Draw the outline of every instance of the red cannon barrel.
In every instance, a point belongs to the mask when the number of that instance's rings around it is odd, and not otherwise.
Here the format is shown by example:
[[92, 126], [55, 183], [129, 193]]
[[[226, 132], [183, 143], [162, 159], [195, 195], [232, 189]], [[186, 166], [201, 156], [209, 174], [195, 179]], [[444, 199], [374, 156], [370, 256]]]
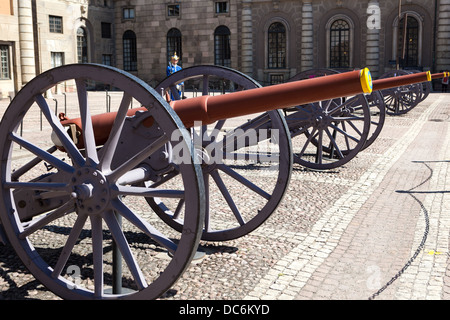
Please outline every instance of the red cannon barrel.
[[436, 79], [438, 79], [448, 77], [450, 76], [450, 72], [444, 72], [440, 73], [432, 74], [431, 77], [433, 80]]
[[[195, 121], [200, 121], [204, 124], [209, 124], [218, 120], [235, 117], [282, 108], [290, 107], [307, 103], [370, 92], [372, 91], [372, 81], [370, 71], [366, 68], [362, 70], [355, 71], [318, 78], [304, 80], [283, 84], [237, 92], [219, 96], [204, 96], [171, 102], [171, 106], [176, 112], [186, 127], [192, 127]], [[105, 143], [112, 128], [116, 116], [115, 112], [92, 116], [92, 123], [97, 146]], [[66, 126], [75, 125], [78, 132], [82, 134], [81, 118], [69, 119], [60, 114], [61, 125]], [[127, 116], [133, 116], [138, 110], [145, 111], [145, 107], [128, 110]], [[83, 148], [83, 140], [80, 136], [76, 143], [78, 148]], [[147, 119], [147, 124], [150, 125], [151, 119]]]
[[[192, 127], [196, 121], [206, 124], [211, 124], [218, 120], [241, 116], [278, 109], [292, 107], [309, 103], [365, 93], [370, 93], [374, 90], [379, 90], [429, 81], [434, 77], [438, 78], [449, 74], [444, 73], [431, 76], [430, 72], [425, 72], [377, 80], [372, 82], [370, 71], [366, 68], [361, 70], [331, 75], [281, 84], [267, 87], [253, 89], [216, 96], [204, 96], [182, 100], [172, 101], [171, 105], [186, 127]], [[108, 137], [116, 115], [115, 113], [97, 115], [92, 117], [93, 127], [97, 145], [104, 144]], [[62, 119], [61, 123], [65, 126], [73, 124], [77, 126], [77, 130], [81, 132], [81, 119]], [[129, 110], [128, 116], [132, 116], [139, 110], [146, 111], [145, 107]], [[82, 148], [83, 139], [79, 139], [77, 146]], [[151, 118], [146, 120], [151, 122]]]
[[219, 120], [272, 110], [291, 107], [319, 101], [372, 92], [372, 82], [370, 71], [366, 69], [309, 79], [248, 90], [217, 96], [203, 96], [189, 99], [173, 101], [171, 105], [186, 126], [189, 127], [193, 126], [195, 121], [199, 121], [203, 124], [209, 124]]
[[375, 80], [373, 82], [373, 91], [377, 91], [385, 89], [398, 87], [406, 85], [431, 81], [432, 77], [429, 71], [423, 72], [411, 74], [395, 77], [386, 78]]

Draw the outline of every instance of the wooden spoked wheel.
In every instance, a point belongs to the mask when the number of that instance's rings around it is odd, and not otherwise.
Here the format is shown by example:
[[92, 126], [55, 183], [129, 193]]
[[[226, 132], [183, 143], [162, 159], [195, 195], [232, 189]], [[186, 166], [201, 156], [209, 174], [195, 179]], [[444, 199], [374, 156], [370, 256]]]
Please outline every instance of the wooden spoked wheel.
[[[136, 77], [114, 68], [97, 65], [77, 64], [59, 67], [43, 73], [28, 83], [16, 96], [4, 114], [0, 127], [1, 181], [0, 219], [10, 243], [29, 271], [53, 293], [66, 299], [154, 299], [167, 291], [182, 274], [196, 252], [204, 219], [204, 191], [200, 167], [194, 164], [194, 156], [189, 135], [177, 116], [161, 96]], [[165, 151], [175, 147], [183, 148], [192, 161], [176, 165], [181, 184], [171, 189], [136, 187], [139, 178], [134, 175], [144, 162], [146, 174], [160, 180], [176, 166], [166, 157], [164, 166], [158, 167], [148, 159], [162, 159]], [[95, 108], [94, 93], [88, 92], [89, 87], [115, 86], [119, 99], [111, 105], [116, 107], [115, 121], [107, 140], [99, 144], [95, 124], [96, 114], [104, 112]], [[174, 233], [152, 213], [144, 199], [155, 196], [184, 199], [184, 223], [181, 233]], [[81, 128], [63, 127], [44, 96], [44, 92], [60, 85], [73, 86], [74, 91], [69, 102], [70, 113], [81, 118]], [[119, 294], [111, 290], [114, 274], [112, 267], [114, 261], [111, 250], [114, 241], [124, 262], [120, 283], [124, 290]], [[148, 109], [137, 117], [126, 117], [127, 112], [133, 100]], [[178, 132], [176, 142], [170, 139], [174, 132]], [[81, 149], [77, 148], [79, 141], [85, 146]], [[40, 131], [38, 125], [41, 114], [42, 123]], [[141, 118], [153, 119], [144, 123]], [[130, 179], [135, 185], [127, 184]]]
[[[371, 121], [369, 104], [364, 94], [351, 97], [344, 97], [337, 99], [322, 101], [299, 106], [285, 110], [287, 124], [291, 133], [292, 142], [294, 149], [294, 162], [311, 169], [318, 170], [328, 170], [342, 166], [355, 157], [365, 146], [369, 137]], [[293, 81], [339, 73], [338, 71], [326, 69], [313, 69], [298, 74], [289, 81]]]
[[[195, 127], [191, 129], [195, 147], [201, 164], [206, 192], [206, 209], [202, 240], [221, 241], [234, 239], [245, 235], [257, 228], [275, 211], [287, 189], [292, 167], [292, 154], [289, 134], [281, 112], [277, 110], [259, 114], [218, 121], [214, 124]], [[185, 96], [195, 93], [203, 95], [223, 94], [239, 90], [248, 90], [259, 87], [258, 83], [242, 73], [228, 68], [216, 66], [198, 66], [184, 69], [173, 74], [159, 84], [155, 90], [164, 94], [170, 90], [176, 100], [182, 95], [177, 92], [176, 85], [182, 83], [186, 89]], [[154, 199], [148, 199], [150, 205], [167, 224], [179, 231], [183, 228], [184, 218], [179, 211], [183, 206], [183, 200]], [[177, 178], [175, 174], [169, 179], [155, 183], [158, 187], [173, 183]], [[201, 88], [188, 93], [188, 88]], [[155, 186], [149, 183], [149, 187]]]
[[[408, 112], [413, 109], [416, 105], [422, 101], [423, 93], [423, 85], [419, 83], [420, 84], [413, 84], [392, 88], [380, 90], [383, 97], [386, 108], [386, 113], [389, 115], [399, 115], [404, 114]], [[392, 70], [382, 75], [380, 79], [399, 76], [410, 74], [412, 72], [401, 70]]]

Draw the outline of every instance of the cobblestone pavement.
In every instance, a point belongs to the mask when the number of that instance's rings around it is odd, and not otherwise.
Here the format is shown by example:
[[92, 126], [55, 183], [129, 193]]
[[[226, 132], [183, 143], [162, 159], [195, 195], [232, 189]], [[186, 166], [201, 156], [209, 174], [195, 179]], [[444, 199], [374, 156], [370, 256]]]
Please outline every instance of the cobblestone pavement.
[[[206, 252], [206, 257], [192, 264], [163, 299], [171, 300], [188, 299], [215, 299], [219, 300], [238, 299], [288, 300], [301, 299], [450, 299], [449, 239], [450, 223], [450, 167], [450, 95], [433, 93], [423, 102], [407, 114], [397, 117], [387, 116], [383, 130], [375, 143], [342, 168], [324, 172], [313, 172], [295, 165], [288, 192], [276, 212], [258, 229], [242, 238], [225, 242], [201, 242], [201, 249]], [[60, 299], [40, 285], [23, 266], [10, 246], [0, 246], [0, 299]], [[7, 103], [2, 100], [0, 105], [2, 113]]]

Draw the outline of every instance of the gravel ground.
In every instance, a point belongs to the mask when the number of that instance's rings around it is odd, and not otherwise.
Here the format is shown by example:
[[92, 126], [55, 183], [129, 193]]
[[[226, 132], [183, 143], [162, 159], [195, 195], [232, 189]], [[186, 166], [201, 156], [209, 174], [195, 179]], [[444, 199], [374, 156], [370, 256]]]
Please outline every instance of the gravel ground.
[[[324, 213], [328, 209], [366, 172], [367, 168], [402, 136], [402, 132], [418, 118], [421, 112], [428, 104], [424, 103], [403, 117], [387, 117], [385, 129], [375, 143], [343, 167], [323, 172], [313, 171], [294, 165], [291, 180], [286, 194], [278, 208], [263, 225], [253, 232], [243, 237], [228, 241], [211, 242], [201, 241], [199, 249], [207, 254], [201, 259], [193, 262], [168, 292], [159, 299], [166, 300], [181, 300], [185, 299], [204, 300], [243, 300], [263, 279], [268, 272], [273, 272], [273, 267], [301, 242]], [[0, 300], [55, 300], [61, 299], [48, 290], [29, 273], [10, 246], [0, 246]], [[128, 230], [130, 244], [133, 248], [137, 260], [144, 265], [143, 272], [151, 278], [155, 271], [152, 259], [156, 259], [161, 265], [168, 261], [166, 252], [151, 241], [146, 240], [131, 226]], [[33, 237], [34, 244], [39, 252], [50, 260], [56, 251], [67, 238], [68, 230], [73, 223], [73, 217], [69, 216], [57, 226], [45, 228]], [[129, 206], [158, 226], [165, 227], [157, 216], [152, 214], [147, 203], [137, 200], [130, 200]], [[258, 176], [258, 171], [242, 168], [242, 174], [251, 177], [255, 183], [261, 186], [271, 183], [276, 176], [276, 172], [265, 172], [266, 176]], [[83, 283], [87, 288], [93, 288], [91, 276], [92, 266], [89, 259], [81, 261], [77, 257], [72, 261], [78, 265], [82, 263]], [[24, 126], [24, 131], [35, 138], [47, 141], [38, 129], [39, 118], [36, 113]], [[77, 248], [79, 257], [88, 256], [91, 243], [90, 232], [82, 232]], [[104, 245], [105, 272], [111, 272], [111, 235], [104, 232]], [[252, 210], [258, 205], [241, 195], [239, 206]], [[104, 94], [98, 94], [95, 101], [100, 111], [105, 105]], [[220, 215], [222, 207], [221, 203], [212, 203], [211, 208]], [[55, 95], [61, 111], [64, 97]], [[7, 104], [4, 100], [0, 102], [0, 112], [4, 111]], [[18, 153], [17, 164], [27, 160]], [[115, 93], [111, 93], [114, 105], [117, 100]], [[280, 271], [278, 278], [289, 277]], [[240, 189], [238, 185], [235, 191], [238, 197]], [[169, 234], [176, 236], [175, 232], [168, 230]], [[275, 286], [274, 290], [282, 290]], [[42, 142], [43, 148], [47, 142]], [[217, 196], [217, 189], [213, 194]]]

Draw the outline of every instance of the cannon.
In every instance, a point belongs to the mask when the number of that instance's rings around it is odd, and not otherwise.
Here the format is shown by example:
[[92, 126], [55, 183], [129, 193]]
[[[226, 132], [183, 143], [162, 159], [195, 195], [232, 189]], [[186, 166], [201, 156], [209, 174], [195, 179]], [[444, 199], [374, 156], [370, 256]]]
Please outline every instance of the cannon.
[[[409, 75], [413, 75], [413, 72], [404, 70], [393, 70], [384, 74], [376, 81], [379, 83], [376, 91], [379, 91], [383, 97], [386, 108], [386, 114], [394, 116], [404, 114], [410, 111], [428, 96], [429, 92], [429, 83], [431, 79], [425, 82], [419, 83], [410, 83], [406, 82], [403, 84], [399, 83], [398, 86], [393, 87], [388, 85], [391, 83], [398, 77], [406, 77]], [[384, 87], [384, 82], [389, 87]], [[421, 74], [423, 73], [416, 72], [416, 74]]]
[[[66, 299], [152, 299], [160, 297], [174, 284], [195, 257], [200, 239], [223, 240], [239, 237], [255, 229], [275, 210], [287, 188], [293, 160], [289, 130], [280, 110], [319, 101], [372, 92], [371, 74], [367, 69], [262, 88], [248, 77], [223, 69], [220, 74], [201, 75], [204, 87], [202, 96], [168, 103], [160, 93], [133, 75], [112, 67], [89, 64], [78, 64], [59, 67], [42, 73], [22, 88], [6, 110], [0, 124], [0, 139], [2, 198], [0, 202], [0, 231], [2, 241], [11, 245], [33, 276], [55, 294]], [[56, 115], [43, 96], [45, 92], [61, 84], [75, 87], [74, 104], [79, 108], [72, 119]], [[116, 103], [117, 110], [106, 115], [94, 107], [88, 89], [100, 83], [116, 88], [120, 94]], [[212, 76], [224, 77], [243, 90], [213, 97], [207, 94], [206, 85]], [[265, 189], [243, 172], [255, 169], [265, 171], [264, 179], [274, 179], [273, 190]], [[219, 195], [223, 197], [232, 218], [219, 211], [213, 200]], [[40, 131], [23, 128], [23, 123], [37, 123], [41, 116], [44, 122]], [[123, 276], [115, 279], [116, 260], [124, 261]], [[251, 210], [244, 212], [237, 200], [247, 203]], [[253, 193], [253, 198], [239, 198], [239, 193]], [[130, 109], [134, 102], [144, 107]], [[226, 125], [232, 118], [239, 122]], [[238, 183], [230, 187], [229, 180]], [[213, 191], [211, 179], [217, 187]]]
[[[343, 166], [375, 141], [382, 129], [385, 117], [385, 108], [383, 99], [378, 91], [373, 91], [372, 93], [321, 101], [295, 107], [284, 110], [294, 147], [294, 162], [311, 169], [318, 170], [328, 170]], [[310, 69], [293, 76], [289, 81], [295, 81], [320, 77], [339, 73], [341, 72], [331, 69]], [[321, 121], [312, 122], [306, 120], [311, 111], [322, 113]]]

